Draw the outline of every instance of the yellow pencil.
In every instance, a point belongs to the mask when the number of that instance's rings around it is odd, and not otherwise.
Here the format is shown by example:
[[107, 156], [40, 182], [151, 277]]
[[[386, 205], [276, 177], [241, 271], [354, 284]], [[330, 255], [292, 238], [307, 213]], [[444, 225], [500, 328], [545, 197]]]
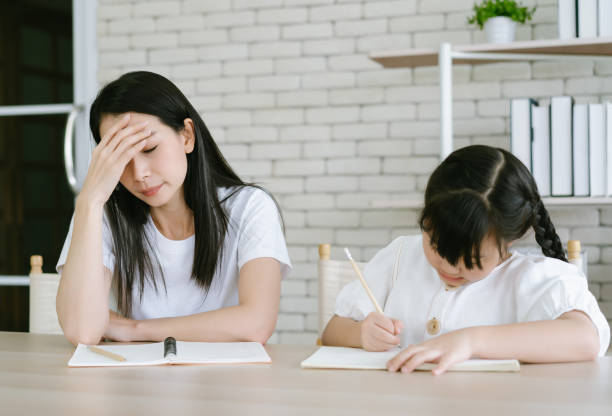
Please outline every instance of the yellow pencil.
[[88, 346], [87, 348], [91, 351], [98, 354], [117, 361], [122, 361], [120, 362], [126, 361], [126, 358], [120, 355], [100, 348], [93, 346]]
[[344, 251], [349, 260], [363, 287], [367, 293], [375, 308], [378, 313], [384, 314], [383, 310], [382, 310], [373, 294], [369, 288], [366, 281], [361, 273], [348, 248], [345, 248]]

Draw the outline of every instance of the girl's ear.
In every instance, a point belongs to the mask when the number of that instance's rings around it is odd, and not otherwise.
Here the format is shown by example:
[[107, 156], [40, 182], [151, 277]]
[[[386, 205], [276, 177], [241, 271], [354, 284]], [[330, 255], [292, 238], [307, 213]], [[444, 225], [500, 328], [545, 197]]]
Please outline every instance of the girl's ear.
[[192, 152], [194, 148], [195, 144], [195, 137], [194, 126], [193, 122], [191, 118], [186, 118], [184, 121], [184, 128], [181, 132], [181, 136], [183, 137], [184, 141], [184, 145], [185, 153], [187, 154]]

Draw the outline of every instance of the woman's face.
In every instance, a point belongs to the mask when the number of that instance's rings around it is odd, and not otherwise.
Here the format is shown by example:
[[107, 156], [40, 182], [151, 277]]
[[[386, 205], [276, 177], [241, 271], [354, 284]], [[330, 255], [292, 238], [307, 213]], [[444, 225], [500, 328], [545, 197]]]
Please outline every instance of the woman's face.
[[[129, 126], [147, 121], [147, 127], [151, 133], [143, 150], [135, 155], [126, 166], [120, 179], [120, 183], [135, 196], [152, 207], [158, 207], [168, 204], [178, 197], [182, 197], [182, 188], [187, 170], [187, 154], [193, 151], [194, 143], [193, 124], [191, 119], [185, 119], [185, 128], [177, 133], [155, 116], [138, 113], [130, 113]], [[99, 129], [101, 138], [124, 114], [102, 116]]]
[[481, 243], [480, 252], [480, 258], [482, 269], [478, 268], [473, 258], [473, 269], [468, 269], [465, 265], [464, 260], [460, 259], [456, 265], [452, 265], [438, 254], [434, 247], [431, 246], [429, 233], [422, 231], [423, 250], [428, 261], [437, 272], [441, 280], [448, 286], [456, 287], [481, 280], [488, 276], [495, 268], [509, 256], [506, 255], [502, 256], [493, 235], [488, 234]]

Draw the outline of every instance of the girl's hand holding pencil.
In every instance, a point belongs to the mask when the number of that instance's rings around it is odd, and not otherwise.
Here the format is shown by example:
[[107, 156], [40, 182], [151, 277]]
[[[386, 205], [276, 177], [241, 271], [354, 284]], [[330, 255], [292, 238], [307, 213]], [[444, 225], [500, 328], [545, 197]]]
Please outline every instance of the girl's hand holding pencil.
[[399, 320], [388, 317], [383, 314], [376, 312], [372, 312], [367, 316], [365, 320], [361, 322], [361, 341], [363, 349], [370, 351], [386, 351], [398, 346], [400, 342], [399, 334], [403, 326]]
[[385, 316], [382, 309], [368, 286], [366, 281], [354, 260], [348, 248], [345, 248], [344, 251], [363, 287], [374, 306], [376, 311], [369, 314], [361, 324], [361, 342], [362, 348], [368, 351], [386, 351], [399, 345], [400, 341], [398, 336], [402, 328], [402, 323], [398, 320]]

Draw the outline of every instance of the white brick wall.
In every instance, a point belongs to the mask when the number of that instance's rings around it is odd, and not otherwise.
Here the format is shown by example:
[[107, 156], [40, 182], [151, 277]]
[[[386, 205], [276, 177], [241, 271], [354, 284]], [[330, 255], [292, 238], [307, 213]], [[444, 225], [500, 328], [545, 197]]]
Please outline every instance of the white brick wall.
[[[373, 209], [371, 200], [422, 195], [428, 176], [436, 165], [439, 148], [439, 97], [437, 67], [385, 69], [367, 58], [369, 52], [386, 49], [437, 47], [439, 42], [476, 43], [484, 39], [483, 33], [465, 24], [474, 0], [123, 0], [99, 0], [99, 80], [104, 83], [129, 70], [144, 69], [160, 72], [176, 82], [202, 114], [228, 160], [244, 179], [257, 181], [273, 191], [284, 212], [289, 249], [295, 270], [282, 284], [281, 310], [273, 342], [313, 344], [317, 336], [316, 245], [327, 241], [334, 245], [333, 256], [340, 256], [340, 245], [351, 245], [354, 257], [365, 261], [397, 235], [416, 232], [417, 210]], [[475, 66], [453, 66], [456, 147], [479, 142], [508, 147], [508, 102], [511, 97], [574, 94], [581, 100], [597, 100], [612, 93], [612, 64], [577, 62], [517, 62]], [[562, 239], [580, 238], [589, 252], [589, 284], [608, 318], [612, 319], [612, 208], [582, 207], [550, 210]], [[517, 40], [542, 39], [556, 36], [556, 4], [554, 0], [529, 0], [538, 7], [533, 23], [517, 28]]]

